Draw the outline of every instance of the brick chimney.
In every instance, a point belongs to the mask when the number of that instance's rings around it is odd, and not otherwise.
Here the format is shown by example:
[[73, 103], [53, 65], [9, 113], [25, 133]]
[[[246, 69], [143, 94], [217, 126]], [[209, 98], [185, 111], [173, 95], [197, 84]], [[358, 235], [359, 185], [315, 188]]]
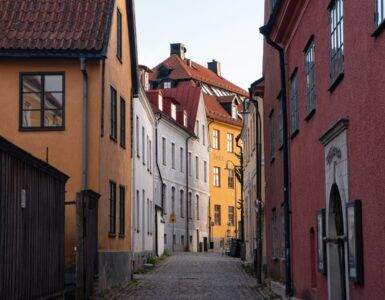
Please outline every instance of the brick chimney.
[[172, 54], [178, 55], [183, 61], [185, 58], [185, 57], [187, 50], [184, 44], [180, 43], [172, 43], [174, 44], [170, 44], [170, 55], [174, 55]]
[[215, 73], [219, 76], [221, 76], [221, 66], [220, 62], [219, 62], [214, 59], [213, 58], [212, 62], [208, 62], [207, 65], [208, 65], [208, 69], [209, 69]]

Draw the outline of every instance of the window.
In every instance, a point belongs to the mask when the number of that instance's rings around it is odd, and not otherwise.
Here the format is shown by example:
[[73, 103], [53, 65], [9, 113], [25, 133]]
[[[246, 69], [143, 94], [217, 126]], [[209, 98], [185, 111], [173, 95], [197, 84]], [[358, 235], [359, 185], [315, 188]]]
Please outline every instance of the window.
[[183, 172], [183, 164], [184, 160], [183, 151], [183, 147], [180, 147], [180, 172]]
[[171, 104], [171, 116], [175, 121], [177, 117], [176, 114], [176, 105], [172, 103]]
[[271, 227], [272, 245], [272, 256], [273, 258], [277, 258], [280, 256], [279, 251], [277, 244], [278, 240], [277, 241], [278, 237], [277, 218], [277, 215], [275, 207], [272, 211], [271, 220]]
[[198, 156], [196, 156], [195, 163], [196, 179], [199, 179], [199, 160]]
[[207, 161], [204, 161], [204, 167], [203, 165], [204, 173], [204, 181], [206, 184], [207, 180]]
[[145, 229], [146, 225], [146, 212], [147, 210], [145, 196], [145, 191], [143, 188], [142, 193], [142, 201], [143, 205], [142, 216], [142, 223], [143, 233], [145, 233], [146, 227]]
[[234, 189], [235, 182], [234, 181], [234, 174], [235, 174], [233, 169], [228, 169], [228, 188], [233, 189]]
[[205, 125], [202, 125], [202, 142], [205, 147], [206, 144], [206, 132]]
[[385, 0], [375, 0], [376, 2], [376, 9], [375, 16], [376, 26], [379, 27], [385, 20]]
[[192, 176], [192, 155], [190, 151], [188, 154], [188, 170], [189, 176]]
[[139, 234], [140, 230], [140, 193], [138, 189], [136, 192], [136, 217], [135, 221], [136, 219], [135, 225], [136, 223], [136, 229]]
[[170, 81], [166, 81], [165, 83], [164, 81], [163, 87], [164, 85], [164, 89], [168, 89], [172, 87], [172, 85]]
[[316, 97], [315, 92], [315, 46], [314, 41], [311, 41], [309, 45], [305, 51], [305, 66], [306, 88], [306, 110], [307, 114], [309, 114], [313, 111], [315, 110], [315, 101]]
[[117, 140], [117, 94], [116, 90], [112, 87], [111, 88], [111, 96], [110, 119], [110, 138], [115, 141]]
[[[292, 135], [299, 130], [299, 116], [298, 99], [298, 95], [297, 84], [298, 76], [296, 72], [292, 77], [291, 80], [291, 89], [290, 87], [291, 92], [290, 96], [290, 100], [291, 108], [290, 106], [291, 120], [291, 133]], [[281, 105], [279, 106], [282, 106], [282, 102]]]
[[139, 159], [140, 155], [140, 149], [139, 132], [139, 118], [140, 117], [136, 116], [136, 129], [135, 127], [136, 131], [136, 150], [137, 156]]
[[164, 243], [166, 246], [167, 242], [167, 234], [164, 234]]
[[21, 97], [20, 102], [20, 126], [21, 130], [31, 130], [35, 129], [50, 130], [60, 130], [64, 129], [64, 74], [21, 74], [21, 89], [20, 93]]
[[147, 156], [147, 171], [150, 171], [150, 161], [151, 157], [150, 146], [150, 142], [149, 137], [147, 134], [146, 140]]
[[235, 220], [234, 215], [235, 217], [235, 210], [233, 206], [229, 206], [228, 209], [228, 225], [231, 226], [235, 226]]
[[271, 5], [272, 9], [273, 10], [274, 10], [278, 2], [278, 0], [271, 0], [272, 6]]
[[110, 222], [109, 234], [111, 235], [115, 235], [116, 233], [116, 183], [112, 181], [110, 181], [109, 184], [110, 200], [110, 210], [109, 214]]
[[166, 138], [164, 137], [162, 137], [162, 164], [166, 166]]
[[184, 218], [184, 191], [182, 190], [180, 190], [180, 214], [181, 218]]
[[344, 70], [343, 62], [344, 64], [344, 44], [343, 21], [343, 0], [335, 0], [332, 4], [330, 8], [330, 13], [331, 35], [331, 53], [330, 76], [330, 82], [332, 86], [343, 72]]
[[269, 138], [270, 136], [269, 142], [270, 158], [271, 162], [274, 158], [275, 156], [275, 151], [274, 134], [274, 115], [273, 110], [269, 117]]
[[234, 149], [233, 148], [233, 134], [229, 133], [227, 133], [227, 152], [231, 152], [232, 153]]
[[153, 232], [153, 228], [154, 212], [153, 213], [154, 209], [153, 201], [150, 201], [150, 231], [149, 229], [151, 235]]
[[126, 144], [126, 111], [125, 100], [122, 98], [120, 98], [120, 146], [124, 148], [125, 148]]
[[173, 245], [177, 244], [176, 243], [176, 236], [177, 235], [173, 234]]
[[213, 183], [215, 187], [220, 187], [220, 168], [218, 167], [214, 167], [213, 170]]
[[117, 13], [117, 49], [116, 53], [117, 57], [121, 62], [122, 59], [122, 16], [118, 8]]
[[185, 240], [184, 235], [181, 235], [181, 245], [184, 245], [185, 244]]
[[189, 192], [188, 197], [188, 218], [191, 219], [192, 219], [192, 194], [193, 193]]
[[213, 138], [212, 144], [212, 148], [215, 149], [219, 149], [219, 143], [220, 135], [219, 131], [214, 129], [213, 132], [212, 140]]
[[150, 235], [150, 202], [148, 198], [147, 199], [147, 234]]
[[163, 97], [160, 95], [158, 95], [158, 109], [161, 111], [163, 111]]
[[125, 234], [125, 187], [123, 186], [119, 186], [119, 234], [120, 236], [124, 236]]
[[221, 225], [221, 206], [219, 205], [214, 205], [214, 224], [217, 225]]
[[172, 169], [175, 169], [175, 143], [172, 143], [172, 154], [171, 152], [172, 158]]
[[198, 120], [196, 121], [195, 132], [196, 134], [199, 139], [199, 121]]
[[163, 210], [164, 214], [167, 214], [167, 198], [166, 200], [167, 193], [166, 188], [166, 184], [163, 184], [162, 192], [163, 198]]
[[171, 190], [171, 203], [172, 201], [171, 205], [172, 203], [171, 210], [172, 208], [172, 213], [175, 213], [175, 187], [172, 187]]
[[146, 163], [146, 157], [145, 153], [146, 155], [145, 142], [146, 142], [145, 135], [145, 129], [143, 125], [142, 128], [142, 161], [144, 166]]
[[196, 219], [198, 220], [200, 219], [200, 215], [199, 202], [199, 195], [196, 195]]

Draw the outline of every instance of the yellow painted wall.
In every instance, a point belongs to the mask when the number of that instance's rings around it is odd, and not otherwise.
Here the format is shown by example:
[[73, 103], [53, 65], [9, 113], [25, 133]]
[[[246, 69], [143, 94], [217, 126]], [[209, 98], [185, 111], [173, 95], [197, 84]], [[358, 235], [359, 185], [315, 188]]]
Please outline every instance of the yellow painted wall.
[[[66, 186], [66, 202], [75, 201], [77, 192], [82, 191], [81, 180], [82, 123], [83, 81], [79, 59], [32, 59], [28, 60], [14, 59], [0, 60], [0, 135], [42, 160], [46, 160], [48, 148], [48, 163], [70, 176]], [[89, 188], [101, 194], [99, 201], [99, 248], [103, 250], [124, 251], [131, 251], [131, 208], [130, 204], [131, 186], [130, 120], [131, 92], [131, 70], [125, 0], [118, 0], [117, 4], [122, 14], [123, 28], [123, 58], [121, 64], [116, 56], [116, 6], [114, 12], [108, 52], [105, 62], [104, 134], [101, 138], [102, 90], [102, 60], [87, 61], [87, 69], [89, 77]], [[21, 72], [65, 72], [65, 131], [41, 131], [25, 132], [19, 131], [19, 76]], [[125, 237], [109, 237], [109, 179], [117, 182], [117, 207], [116, 211], [117, 219], [116, 227], [118, 234], [119, 226], [119, 184], [126, 186]], [[66, 264], [75, 263], [76, 227], [76, 214], [75, 205], [65, 205], [65, 244]], [[110, 138], [110, 84], [117, 90], [118, 126], [118, 143], [113, 142]], [[119, 144], [119, 132], [120, 96], [126, 100], [126, 149], [121, 148]]]
[[[236, 156], [235, 153], [239, 153], [239, 149], [237, 148], [235, 138], [239, 135], [241, 128], [227, 124], [215, 121], [211, 121], [209, 128], [209, 133], [211, 144], [212, 146], [212, 134], [213, 130], [219, 130], [220, 134], [219, 144], [219, 149], [210, 148], [210, 167], [209, 171], [210, 185], [210, 223], [214, 225], [214, 205], [221, 205], [221, 225], [216, 225], [210, 226], [212, 237], [217, 246], [216, 242], [223, 238], [224, 240], [228, 236], [236, 236], [235, 231], [239, 221], [241, 220], [241, 213], [239, 209], [236, 209], [235, 226], [228, 226], [228, 206], [235, 206], [235, 199], [240, 200], [241, 196], [241, 186], [235, 176], [235, 189], [228, 188], [228, 172], [226, 167], [233, 169], [233, 164], [239, 167], [240, 163], [239, 160]], [[220, 187], [215, 187], [213, 180], [213, 167], [220, 167], [221, 171]], [[233, 145], [234, 149], [234, 154], [227, 151], [227, 133], [232, 133], [234, 138]], [[234, 164], [227, 163], [229, 160]], [[239, 205], [237, 202], [237, 208]]]

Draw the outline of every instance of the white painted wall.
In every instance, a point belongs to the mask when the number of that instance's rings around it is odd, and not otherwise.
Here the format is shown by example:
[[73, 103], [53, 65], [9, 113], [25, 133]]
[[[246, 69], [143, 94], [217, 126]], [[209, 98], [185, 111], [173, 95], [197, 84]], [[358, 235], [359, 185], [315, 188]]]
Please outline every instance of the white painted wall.
[[139, 97], [133, 99], [133, 144], [132, 193], [131, 202], [132, 212], [132, 244], [133, 251], [138, 253], [155, 250], [154, 239], [155, 234], [154, 230], [155, 210], [154, 192], [155, 148], [155, 119], [148, 100], [144, 92], [140, 89]]

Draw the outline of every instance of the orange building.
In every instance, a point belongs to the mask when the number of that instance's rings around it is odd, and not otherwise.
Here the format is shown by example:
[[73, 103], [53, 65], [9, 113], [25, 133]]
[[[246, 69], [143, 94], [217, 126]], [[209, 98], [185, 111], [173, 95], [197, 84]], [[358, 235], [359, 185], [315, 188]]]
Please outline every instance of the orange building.
[[[57, 1], [53, 2], [25, 0], [5, 0], [1, 2], [2, 17], [0, 21], [0, 105], [1, 109], [0, 134], [40, 159], [44, 160], [70, 176], [66, 187], [65, 226], [66, 234], [65, 243], [66, 265], [71, 266], [82, 261], [82, 257], [93, 261], [94, 265], [99, 265], [99, 270], [87, 270], [99, 273], [99, 286], [104, 287], [130, 278], [131, 260], [131, 212], [129, 199], [131, 176], [131, 101], [137, 90], [137, 65], [133, 1], [109, 0]], [[83, 215], [80, 198], [88, 202]], [[97, 242], [99, 251], [92, 254], [92, 244]], [[85, 235], [81, 217], [86, 220], [84, 226], [91, 226]]]

